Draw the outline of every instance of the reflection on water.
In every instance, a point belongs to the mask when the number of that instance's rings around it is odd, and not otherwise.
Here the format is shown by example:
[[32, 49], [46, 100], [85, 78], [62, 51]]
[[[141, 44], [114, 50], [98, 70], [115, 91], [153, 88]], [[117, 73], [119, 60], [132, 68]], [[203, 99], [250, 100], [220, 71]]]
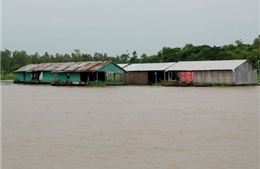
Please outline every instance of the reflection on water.
[[73, 168], [80, 169], [100, 169], [104, 168], [121, 169], [184, 169], [206, 169], [210, 168], [227, 169], [233, 168], [238, 169], [259, 169], [259, 87], [196, 88], [192, 87], [185, 88], [177, 87], [156, 87], [146, 86], [138, 87], [134, 86], [94, 88], [84, 87], [63, 87], [19, 85], [8, 85], [2, 82], [2, 151], [2, 169], [69, 169]]

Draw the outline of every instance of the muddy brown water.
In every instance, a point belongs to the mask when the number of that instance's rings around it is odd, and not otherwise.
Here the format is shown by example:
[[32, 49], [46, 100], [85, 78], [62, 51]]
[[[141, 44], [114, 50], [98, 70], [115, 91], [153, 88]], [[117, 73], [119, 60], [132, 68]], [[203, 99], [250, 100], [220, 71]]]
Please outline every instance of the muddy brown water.
[[259, 169], [259, 86], [247, 87], [166, 87], [144, 86], [92, 87], [58, 87], [39, 85], [18, 85], [3, 81], [1, 85], [2, 107], [2, 169], [122, 169], [248, 169]]

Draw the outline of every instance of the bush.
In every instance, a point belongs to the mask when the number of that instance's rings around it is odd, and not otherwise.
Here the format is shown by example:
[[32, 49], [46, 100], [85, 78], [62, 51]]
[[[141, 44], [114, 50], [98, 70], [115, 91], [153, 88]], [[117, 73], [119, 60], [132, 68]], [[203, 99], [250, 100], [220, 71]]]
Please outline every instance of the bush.
[[15, 80], [16, 79], [16, 75], [12, 73], [4, 75], [1, 75], [1, 80]]
[[106, 84], [98, 81], [96, 81], [94, 82], [89, 84], [89, 86], [94, 86], [101, 87], [108, 86]]

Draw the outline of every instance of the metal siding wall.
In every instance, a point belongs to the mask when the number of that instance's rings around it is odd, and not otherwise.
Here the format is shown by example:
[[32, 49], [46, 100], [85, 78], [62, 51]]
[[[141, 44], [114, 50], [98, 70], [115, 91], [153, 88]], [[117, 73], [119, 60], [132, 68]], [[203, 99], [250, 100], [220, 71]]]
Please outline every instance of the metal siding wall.
[[31, 78], [31, 73], [29, 72], [28, 74], [26, 71], [25, 77], [25, 81], [29, 82], [29, 81], [33, 80]]
[[43, 82], [50, 82], [54, 80], [54, 74], [51, 72], [43, 72]]
[[204, 82], [208, 84], [214, 83], [213, 82], [212, 72], [208, 71], [207, 72], [203, 72], [205, 73], [204, 76]]
[[243, 63], [242, 65], [235, 69], [235, 83], [238, 84], [256, 84], [257, 82], [257, 72], [256, 68], [254, 71], [252, 65], [248, 62]]
[[58, 80], [62, 82], [67, 80], [67, 73], [57, 73], [56, 80]]
[[23, 73], [25, 72], [18, 72], [16, 75], [18, 80], [20, 81], [24, 81], [24, 78]]
[[195, 72], [195, 76], [194, 81], [195, 84], [234, 84], [234, 73], [231, 71], [201, 71], [199, 72]]
[[124, 80], [125, 84], [148, 84], [148, 72], [127, 72], [129, 73], [124, 73]]
[[67, 73], [57, 73], [56, 80], [62, 81], [60, 82], [67, 81], [68, 80], [68, 81], [73, 82], [80, 82], [80, 73], [78, 72], [70, 72], [70, 77], [69, 81], [67, 78]]
[[73, 73], [75, 72], [71, 73], [70, 74], [70, 81], [73, 82], [80, 82], [80, 73], [78, 72]]

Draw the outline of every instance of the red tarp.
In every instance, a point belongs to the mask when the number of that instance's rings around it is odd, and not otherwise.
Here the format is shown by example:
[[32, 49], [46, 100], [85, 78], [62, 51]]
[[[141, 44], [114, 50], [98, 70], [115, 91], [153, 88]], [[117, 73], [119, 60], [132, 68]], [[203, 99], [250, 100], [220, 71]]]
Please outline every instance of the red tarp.
[[185, 83], [192, 82], [194, 81], [194, 72], [181, 72], [179, 73], [180, 77], [180, 81], [183, 82], [187, 82]]

